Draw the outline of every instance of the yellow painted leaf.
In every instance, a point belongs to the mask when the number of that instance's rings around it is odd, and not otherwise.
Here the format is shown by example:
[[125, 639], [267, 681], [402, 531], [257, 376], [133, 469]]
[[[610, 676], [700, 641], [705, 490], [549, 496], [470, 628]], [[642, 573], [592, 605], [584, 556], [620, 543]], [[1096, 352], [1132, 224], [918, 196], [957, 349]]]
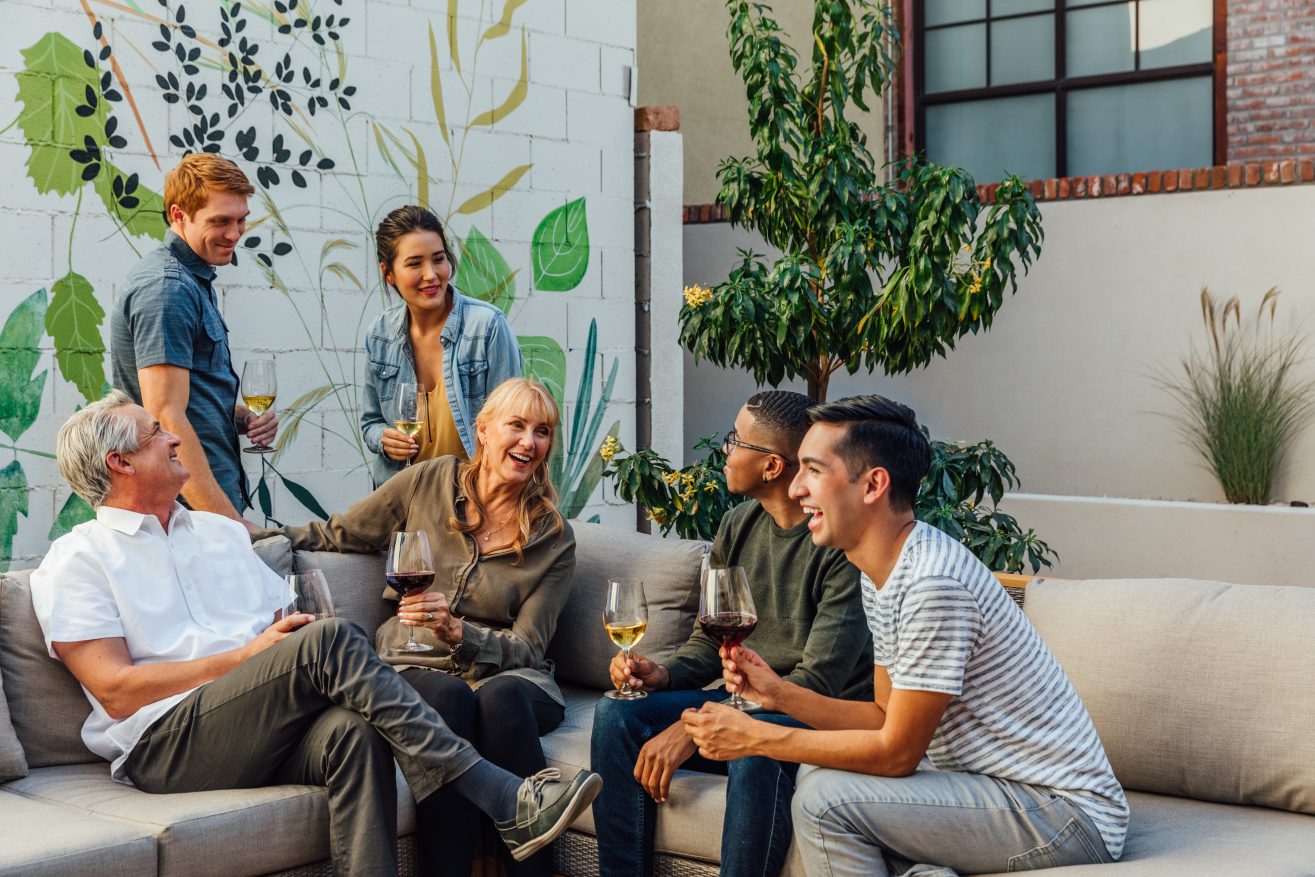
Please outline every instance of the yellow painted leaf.
[[472, 127], [477, 126], [490, 126], [511, 113], [523, 102], [527, 94], [527, 54], [524, 30], [522, 28], [521, 53], [521, 71], [518, 81], [502, 104], [494, 109], [481, 114], [471, 123]]
[[445, 114], [442, 91], [442, 87], [435, 39], [431, 24], [429, 28], [430, 72], [430, 82], [433, 105], [436, 119], [439, 126], [441, 135], [450, 148], [451, 144]]
[[526, 0], [508, 0], [500, 20], [489, 28], [482, 37], [481, 41], [491, 40], [504, 36], [510, 31], [511, 21], [514, 11], [526, 2]]
[[457, 11], [460, 0], [449, 0], [448, 6], [447, 27], [449, 47], [454, 67], [459, 74], [461, 69], [457, 40]]
[[350, 280], [358, 290], [363, 290], [363, 286], [361, 282], [349, 268], [341, 263], [331, 263], [325, 267], [325, 271], [333, 274], [340, 279]]
[[429, 178], [427, 160], [423, 148], [413, 133], [407, 128], [408, 134], [416, 151], [412, 160], [417, 173], [417, 203], [428, 210], [430, 205], [429, 196]]
[[532, 167], [532, 163], [519, 166], [510, 171], [500, 180], [487, 190], [469, 199], [456, 209], [458, 214], [472, 214], [484, 209], [513, 188], [523, 175]]
[[398, 175], [402, 177], [402, 171], [393, 158], [380, 126], [372, 123], [371, 127], [374, 133], [379, 150], [382, 156]]

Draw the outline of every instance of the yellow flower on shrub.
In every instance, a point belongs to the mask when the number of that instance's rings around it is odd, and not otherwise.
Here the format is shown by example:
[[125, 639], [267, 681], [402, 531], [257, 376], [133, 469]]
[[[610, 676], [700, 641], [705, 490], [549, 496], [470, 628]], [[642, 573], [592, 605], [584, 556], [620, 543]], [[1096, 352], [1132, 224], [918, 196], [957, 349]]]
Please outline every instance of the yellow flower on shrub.
[[688, 286], [684, 287], [683, 293], [686, 304], [692, 308], [698, 308], [712, 299], [712, 291], [697, 284], [693, 284]]
[[605, 462], [611, 464], [617, 453], [624, 449], [618, 439], [614, 436], [609, 435], [604, 441], [599, 449], [599, 455]]

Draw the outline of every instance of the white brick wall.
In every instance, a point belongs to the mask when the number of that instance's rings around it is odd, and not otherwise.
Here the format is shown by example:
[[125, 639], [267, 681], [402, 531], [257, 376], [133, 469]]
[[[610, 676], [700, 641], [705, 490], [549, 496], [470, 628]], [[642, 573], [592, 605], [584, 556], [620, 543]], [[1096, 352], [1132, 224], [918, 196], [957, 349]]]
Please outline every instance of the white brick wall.
[[[352, 110], [306, 112], [302, 65], [326, 82], [340, 73], [332, 49], [322, 59], [306, 33], [282, 36], [252, 13], [242, 34], [261, 47], [255, 59], [268, 74], [289, 50], [298, 74], [288, 88], [298, 109], [291, 118], [272, 108], [267, 93], [252, 96], [235, 121], [226, 118], [221, 75], [205, 65], [192, 81], [206, 84], [205, 112], [220, 112], [224, 154], [236, 159], [255, 182], [257, 165], [272, 162], [271, 139], [280, 133], [292, 158], [275, 166], [283, 182], [269, 193], [291, 232], [280, 233], [258, 196], [251, 201], [258, 249], [242, 248], [240, 266], [220, 269], [218, 284], [237, 368], [254, 355], [276, 358], [282, 405], [328, 381], [359, 381], [361, 334], [383, 303], [370, 233], [385, 211], [416, 199], [415, 169], [394, 142], [387, 143], [401, 177], [379, 151], [370, 122], [386, 125], [410, 149], [409, 129], [418, 138], [429, 162], [431, 203], [441, 214], [484, 190], [516, 165], [534, 163], [513, 189], [484, 211], [450, 217], [458, 236], [478, 226], [519, 274], [510, 318], [517, 333], [555, 337], [567, 353], [567, 404], [573, 405], [590, 319], [599, 321], [595, 398], [613, 358], [622, 360], [615, 398], [604, 419], [604, 429], [619, 418], [624, 439], [633, 440], [633, 183], [628, 69], [635, 56], [635, 0], [537, 0], [517, 10], [506, 37], [475, 45], [502, 10], [462, 0], [458, 24], [461, 71], [450, 60], [445, 7], [388, 0], [348, 0], [334, 12], [352, 19], [340, 32]], [[0, 133], [0, 235], [8, 255], [0, 271], [0, 321], [35, 290], [49, 287], [69, 270], [69, 235], [73, 235], [72, 269], [88, 278], [107, 313], [126, 273], [156, 241], [122, 235], [90, 183], [70, 197], [39, 193], [26, 172], [31, 150], [17, 124]], [[154, 75], [171, 71], [187, 82], [175, 59], [151, 49], [164, 8], [142, 3], [144, 14], [94, 3], [160, 165], [150, 155], [136, 117], [126, 102], [109, 105], [128, 144], [111, 152], [111, 161], [156, 193], [181, 152], [168, 142], [192, 118], [185, 105], [165, 102]], [[365, 494], [369, 482], [353, 436], [358, 415], [349, 395], [317, 406], [275, 466], [310, 489], [327, 509], [338, 510]], [[98, 50], [87, 18], [76, 0], [5, 0], [0, 55], [0, 125], [24, 110], [15, 100], [23, 50], [56, 31], [82, 49]], [[585, 197], [591, 249], [589, 269], [579, 287], [566, 293], [533, 291], [530, 241], [545, 213], [577, 198]], [[52, 460], [19, 451], [30, 489], [28, 518], [19, 518], [12, 551], [15, 566], [29, 565], [43, 553], [54, 516], [68, 495]], [[48, 371], [40, 415], [16, 445], [50, 453], [59, 424], [84, 399], [57, 371], [51, 337], [41, 337], [39, 370]], [[465, 147], [454, 190], [452, 159], [435, 118], [430, 88], [429, 27], [433, 27], [452, 147]], [[522, 31], [526, 41], [529, 75], [526, 101], [494, 126], [464, 131], [465, 121], [505, 101], [520, 75]], [[186, 23], [211, 42], [220, 36], [218, 4], [172, 0], [167, 15], [186, 7]], [[351, 240], [357, 248], [335, 250], [322, 261], [344, 263], [366, 287], [321, 272], [321, 248], [334, 237]], [[285, 241], [295, 249], [273, 261], [288, 294], [268, 287], [255, 256]], [[288, 124], [293, 122], [336, 167], [326, 173], [295, 164], [306, 143]], [[278, 484], [274, 490], [275, 515], [287, 523], [305, 521], [309, 514]], [[243, 160], [234, 142], [235, 133], [255, 126], [260, 162]], [[629, 523], [633, 512], [606, 505], [599, 490], [584, 513]], [[253, 484], [261, 472], [258, 458], [243, 457]], [[294, 167], [302, 171], [308, 187], [296, 188], [288, 180]], [[223, 57], [205, 46], [206, 62]], [[108, 345], [109, 315], [101, 331]]]

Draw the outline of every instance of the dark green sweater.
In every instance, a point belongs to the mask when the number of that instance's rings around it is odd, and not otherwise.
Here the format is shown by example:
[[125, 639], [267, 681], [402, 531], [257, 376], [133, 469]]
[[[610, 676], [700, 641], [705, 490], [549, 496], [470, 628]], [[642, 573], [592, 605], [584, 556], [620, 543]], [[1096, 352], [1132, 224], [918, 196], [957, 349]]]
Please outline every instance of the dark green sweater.
[[[827, 696], [860, 699], [872, 698], [873, 663], [871, 639], [861, 603], [858, 571], [838, 550], [815, 547], [805, 521], [788, 529], [780, 529], [758, 502], [751, 500], [733, 508], [721, 522], [713, 547], [713, 558], [719, 563], [744, 566], [758, 615], [758, 625], [746, 644], [787, 680]], [[672, 688], [701, 688], [722, 676], [716, 644], [696, 626], [691, 637], [666, 664]]]

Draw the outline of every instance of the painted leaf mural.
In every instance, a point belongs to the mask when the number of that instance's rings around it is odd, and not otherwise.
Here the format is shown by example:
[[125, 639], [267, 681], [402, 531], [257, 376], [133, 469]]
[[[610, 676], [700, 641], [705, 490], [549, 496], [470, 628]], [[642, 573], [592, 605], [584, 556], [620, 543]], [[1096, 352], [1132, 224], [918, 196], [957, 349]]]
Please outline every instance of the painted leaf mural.
[[463, 259], [459, 268], [460, 280], [459, 287], [466, 294], [492, 304], [507, 314], [515, 299], [515, 274], [497, 248], [477, 228], [472, 227], [461, 247]]
[[94, 519], [95, 513], [91, 506], [77, 494], [70, 494], [57, 516], [47, 536], [47, 540], [53, 541], [66, 534], [81, 523]]
[[22, 465], [17, 459], [0, 471], [0, 569], [8, 570], [12, 553], [14, 537], [18, 527], [18, 515], [27, 517], [29, 512], [28, 499], [28, 481]]
[[546, 386], [560, 407], [564, 406], [565, 394], [566, 366], [565, 354], [557, 341], [547, 336], [517, 336], [521, 350], [523, 369], [526, 376], [538, 381]]
[[[96, 146], [103, 139], [106, 111], [99, 97], [97, 72], [87, 66], [82, 49], [61, 34], [47, 33], [28, 49], [22, 50], [24, 70], [16, 75], [18, 83], [18, 100], [24, 105], [18, 121], [32, 150], [26, 164], [29, 175], [41, 193], [72, 194], [84, 184], [83, 175], [91, 165], [79, 164], [70, 154], [71, 150], [85, 148], [89, 141]], [[77, 110], [87, 104], [89, 96], [95, 100], [92, 110], [84, 115]]]
[[54, 341], [56, 362], [63, 377], [75, 385], [88, 403], [100, 397], [105, 380], [104, 360], [105, 348], [100, 329], [106, 315], [95, 296], [91, 283], [79, 273], [71, 272], [53, 284], [51, 302], [45, 316], [45, 329]]
[[534, 233], [531, 245], [534, 285], [536, 289], [546, 291], [569, 291], [579, 285], [588, 268], [590, 249], [584, 198], [579, 198], [550, 212], [541, 222]]
[[40, 355], [39, 345], [44, 333], [44, 321], [47, 305], [47, 292], [42, 288], [20, 303], [9, 316], [0, 334], [0, 430], [14, 442], [36, 421], [47, 374], [44, 370], [34, 378], [32, 374], [39, 361]]

